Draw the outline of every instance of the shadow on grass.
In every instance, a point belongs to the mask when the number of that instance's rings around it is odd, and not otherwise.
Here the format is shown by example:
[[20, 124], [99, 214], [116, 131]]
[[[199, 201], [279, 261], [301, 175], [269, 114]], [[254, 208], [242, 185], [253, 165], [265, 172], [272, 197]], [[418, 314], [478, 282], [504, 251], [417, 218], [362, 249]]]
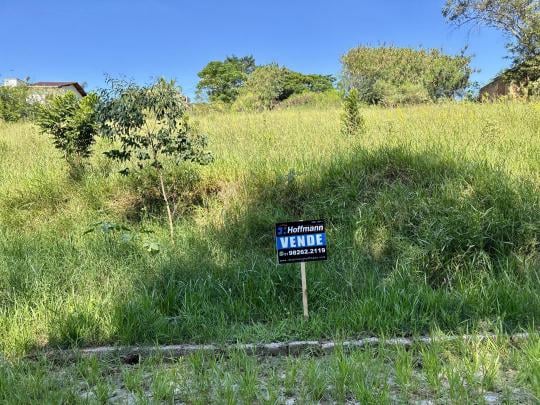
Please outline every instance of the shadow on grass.
[[[191, 228], [184, 234], [175, 251], [153, 271], [142, 272], [134, 281], [133, 290], [119, 298], [112, 317], [116, 332], [112, 338], [126, 343], [158, 342], [162, 343], [306, 338], [349, 337], [369, 334], [404, 335], [423, 333], [439, 328], [446, 332], [457, 332], [469, 328], [501, 328], [510, 330], [531, 327], [540, 314], [540, 293], [538, 285], [539, 195], [534, 186], [485, 166], [447, 160], [437, 155], [416, 154], [399, 149], [382, 149], [372, 152], [359, 150], [324, 167], [314, 166], [310, 172], [277, 176], [270, 182], [255, 175], [248, 180], [249, 195], [238, 195], [223, 214], [223, 224], [205, 229]], [[301, 320], [301, 298], [298, 266], [276, 266], [273, 237], [274, 224], [279, 221], [324, 218], [328, 226], [329, 261], [308, 264], [308, 280], [311, 317], [309, 323]], [[71, 340], [70, 330], [58, 335], [58, 341]]]

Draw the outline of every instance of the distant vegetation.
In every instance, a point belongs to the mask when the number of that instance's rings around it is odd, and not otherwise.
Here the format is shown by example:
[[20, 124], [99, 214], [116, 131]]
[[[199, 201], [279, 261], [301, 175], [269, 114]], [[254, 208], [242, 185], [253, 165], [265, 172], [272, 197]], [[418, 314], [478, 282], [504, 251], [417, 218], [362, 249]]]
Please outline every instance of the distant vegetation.
[[239, 96], [233, 105], [233, 109], [238, 110], [268, 110], [273, 108], [279, 103], [284, 101], [292, 96], [309, 92], [319, 93], [327, 91], [332, 89], [334, 80], [331, 76], [313, 75], [305, 75], [274, 64], [257, 67], [248, 78], [245, 84], [240, 91]]
[[536, 0], [447, 0], [442, 14], [450, 22], [458, 26], [468, 25], [485, 25], [502, 31], [508, 38], [507, 48], [514, 59], [514, 66], [518, 66], [522, 63], [540, 56], [540, 2]]
[[[342, 94], [347, 94], [351, 88], [356, 88], [359, 93], [359, 101], [368, 104], [380, 104], [391, 106], [422, 103], [444, 99], [451, 99], [464, 94], [469, 85], [469, 78], [471, 73], [470, 58], [463, 55], [454, 56], [446, 55], [438, 50], [386, 47], [371, 48], [367, 47], [360, 47], [351, 50], [342, 58], [343, 68], [342, 77], [338, 85]], [[215, 110], [256, 111], [269, 110], [283, 106], [292, 106], [323, 101], [320, 97], [310, 96], [314, 94], [325, 94], [331, 99], [331, 93], [337, 94], [335, 79], [332, 75], [306, 74], [296, 72], [275, 63], [257, 66], [252, 56], [239, 57], [231, 56], [222, 61], [211, 61], [199, 74], [200, 80], [197, 86], [198, 96], [205, 96]]]
[[232, 103], [238, 96], [239, 90], [256, 67], [253, 56], [238, 57], [233, 55], [228, 57], [223, 61], [213, 61], [208, 63], [198, 74], [200, 80], [197, 86], [197, 94], [200, 96], [206, 96], [210, 102], [215, 102]]
[[503, 76], [507, 81], [516, 83], [520, 86], [523, 94], [528, 97], [540, 97], [540, 2], [536, 0], [447, 0], [442, 14], [449, 22], [459, 27], [466, 25], [473, 26], [488, 26], [499, 30], [505, 34], [508, 39], [507, 48], [512, 58], [512, 68], [504, 72]]
[[272, 109], [279, 103], [294, 95], [310, 92], [318, 93], [333, 89], [334, 78], [330, 75], [303, 74], [275, 64], [257, 66], [253, 57], [249, 56], [241, 57], [231, 56], [222, 61], [211, 61], [199, 74], [200, 80], [197, 86], [197, 95], [206, 96], [211, 103], [223, 103], [227, 105], [233, 105], [233, 109], [240, 110], [257, 110]]
[[351, 50], [342, 57], [343, 69], [342, 86], [346, 88], [356, 88], [362, 101], [369, 104], [381, 104], [390, 106], [404, 104], [414, 104], [443, 99], [450, 99], [462, 94], [469, 85], [469, 78], [472, 71], [470, 64], [470, 58], [463, 55], [453, 56], [446, 55], [435, 49], [430, 50], [392, 47], [358, 47]]
[[15, 122], [21, 120], [30, 119], [34, 117], [36, 111], [35, 106], [27, 101], [28, 93], [28, 86], [23, 85], [13, 87], [7, 86], [0, 86], [0, 119], [9, 122]]

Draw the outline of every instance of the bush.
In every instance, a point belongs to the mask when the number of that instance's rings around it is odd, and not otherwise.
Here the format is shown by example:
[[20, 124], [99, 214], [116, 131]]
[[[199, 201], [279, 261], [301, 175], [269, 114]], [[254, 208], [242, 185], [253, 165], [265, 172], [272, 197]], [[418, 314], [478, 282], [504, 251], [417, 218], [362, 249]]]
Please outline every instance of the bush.
[[12, 87], [6, 86], [0, 86], [0, 118], [8, 122], [15, 122], [20, 120], [33, 118], [36, 109], [35, 106], [27, 101], [28, 93], [28, 89], [26, 85]]
[[[159, 179], [159, 173], [151, 168], [144, 168], [125, 179], [125, 186], [110, 201], [107, 205], [112, 212], [130, 221], [139, 221], [148, 216], [161, 216], [166, 210]], [[171, 203], [171, 211], [173, 217], [190, 215], [196, 207], [204, 206], [213, 195], [217, 193], [219, 188], [216, 182], [203, 178], [195, 166], [191, 164], [184, 164], [180, 165], [168, 165], [163, 168], [163, 176], [168, 179], [167, 186], [168, 199]]]
[[365, 124], [363, 118], [360, 113], [359, 108], [359, 95], [357, 90], [353, 88], [345, 97], [344, 102], [344, 111], [341, 118], [342, 124], [341, 132], [345, 135], [350, 136], [355, 135], [364, 131]]
[[411, 104], [418, 104], [428, 102], [431, 100], [427, 91], [422, 85], [410, 83], [405, 83], [399, 86], [390, 83], [379, 79], [373, 86], [373, 91], [379, 101], [380, 104], [387, 106], [393, 106]]
[[245, 85], [241, 88], [239, 96], [233, 106], [233, 109], [237, 111], [254, 110], [267, 110], [272, 109], [281, 102], [296, 94], [301, 94], [307, 92], [323, 92], [333, 89], [333, 79], [331, 76], [317, 75], [305, 75], [274, 64], [267, 65], [258, 67], [249, 77]]
[[341, 107], [342, 101], [342, 97], [339, 91], [334, 89], [323, 92], [313, 92], [311, 91], [298, 94], [294, 94], [285, 100], [279, 103], [276, 107], [281, 109], [302, 107], [319, 108], [323, 109], [332, 108], [337, 108]]
[[71, 92], [54, 96], [38, 108], [37, 123], [43, 133], [52, 135], [54, 146], [59, 150], [63, 152], [64, 156], [73, 170], [81, 167], [82, 159], [90, 156], [91, 152], [91, 147], [95, 141], [95, 137], [97, 132], [96, 111], [96, 105], [98, 101], [97, 95], [92, 93], [81, 99]]
[[244, 87], [240, 90], [240, 94], [237, 100], [233, 105], [233, 109], [238, 110], [259, 110], [272, 109], [280, 100], [285, 99], [285, 77], [287, 74], [287, 69], [276, 64], [272, 64], [264, 66], [258, 67], [249, 77]]
[[446, 55], [435, 49], [430, 50], [392, 47], [359, 47], [351, 50], [342, 57], [343, 71], [342, 87], [348, 89], [353, 87], [358, 89], [362, 101], [372, 104], [381, 103], [385, 101], [395, 103], [423, 102], [429, 100], [437, 100], [443, 98], [452, 98], [463, 93], [469, 84], [469, 78], [472, 71], [470, 64], [470, 58], [462, 54], [456, 56]]

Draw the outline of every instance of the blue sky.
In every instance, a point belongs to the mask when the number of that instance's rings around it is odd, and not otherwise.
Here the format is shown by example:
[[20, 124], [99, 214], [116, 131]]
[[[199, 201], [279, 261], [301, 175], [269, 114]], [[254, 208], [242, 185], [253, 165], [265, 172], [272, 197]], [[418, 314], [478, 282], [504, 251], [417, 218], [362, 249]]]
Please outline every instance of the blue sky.
[[124, 75], [139, 82], [147, 82], [158, 75], [175, 78], [187, 94], [192, 96], [198, 79], [197, 73], [209, 60], [221, 60], [229, 54], [244, 55], [252, 53], [258, 64], [275, 62], [305, 73], [340, 74], [340, 57], [350, 48], [361, 44], [435, 47], [454, 54], [467, 45], [470, 53], [474, 55], [473, 66], [481, 70], [473, 79], [484, 84], [510, 63], [505, 57], [504, 36], [490, 29], [456, 29], [446, 24], [441, 15], [443, 0], [380, 0], [376, 1], [344, 0], [323, 1], [311, 0], [266, 1], [246, 0], [176, 0], [0, 0], [0, 77], [30, 77], [32, 81], [84, 81], [89, 89], [103, 85], [105, 75]]

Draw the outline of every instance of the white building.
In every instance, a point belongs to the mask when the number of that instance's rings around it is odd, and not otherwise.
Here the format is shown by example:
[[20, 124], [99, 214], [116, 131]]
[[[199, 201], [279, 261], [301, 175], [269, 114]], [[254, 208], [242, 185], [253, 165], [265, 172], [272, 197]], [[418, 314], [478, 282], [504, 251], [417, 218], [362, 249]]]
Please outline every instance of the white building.
[[44, 102], [47, 96], [58, 94], [64, 94], [68, 92], [74, 93], [78, 98], [82, 98], [87, 94], [81, 85], [77, 82], [44, 82], [28, 83], [22, 80], [15, 78], [6, 78], [3, 82], [3, 86], [13, 87], [26, 85], [28, 88], [28, 102]]
[[19, 85], [24, 85], [25, 83], [24, 81], [17, 78], [5, 78], [3, 81], [3, 86], [10, 87], [15, 87]]

